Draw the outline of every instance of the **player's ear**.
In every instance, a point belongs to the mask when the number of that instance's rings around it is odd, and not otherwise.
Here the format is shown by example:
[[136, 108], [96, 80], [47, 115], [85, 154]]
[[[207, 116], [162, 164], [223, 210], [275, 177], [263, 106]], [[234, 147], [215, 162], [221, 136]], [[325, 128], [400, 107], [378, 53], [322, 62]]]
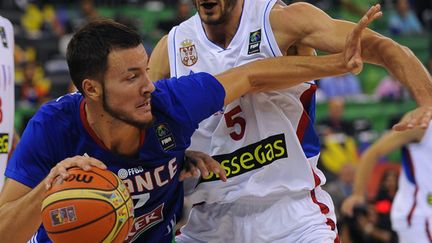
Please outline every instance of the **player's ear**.
[[94, 100], [98, 100], [102, 95], [102, 88], [100, 82], [97, 81], [93, 79], [84, 79], [82, 83], [83, 91], [85, 95], [85, 97], [87, 97]]

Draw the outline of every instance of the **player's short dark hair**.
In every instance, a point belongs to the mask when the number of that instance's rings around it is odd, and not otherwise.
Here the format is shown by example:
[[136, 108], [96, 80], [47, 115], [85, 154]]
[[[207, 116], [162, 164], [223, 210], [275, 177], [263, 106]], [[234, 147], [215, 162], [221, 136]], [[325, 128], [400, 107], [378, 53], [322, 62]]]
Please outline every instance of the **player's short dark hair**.
[[88, 23], [75, 33], [68, 45], [66, 56], [70, 74], [72, 80], [77, 89], [83, 94], [82, 83], [84, 79], [89, 78], [102, 82], [107, 68], [108, 54], [114, 49], [125, 49], [137, 47], [142, 41], [141, 37], [136, 31], [110, 19], [101, 18]]

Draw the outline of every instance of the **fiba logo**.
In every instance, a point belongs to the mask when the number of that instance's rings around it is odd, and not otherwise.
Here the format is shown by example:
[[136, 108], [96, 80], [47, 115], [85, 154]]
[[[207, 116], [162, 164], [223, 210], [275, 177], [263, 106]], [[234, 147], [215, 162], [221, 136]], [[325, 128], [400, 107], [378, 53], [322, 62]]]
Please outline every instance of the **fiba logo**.
[[121, 179], [126, 179], [128, 177], [128, 173], [127, 170], [122, 168], [122, 170], [121, 168], [118, 172], [118, 177]]

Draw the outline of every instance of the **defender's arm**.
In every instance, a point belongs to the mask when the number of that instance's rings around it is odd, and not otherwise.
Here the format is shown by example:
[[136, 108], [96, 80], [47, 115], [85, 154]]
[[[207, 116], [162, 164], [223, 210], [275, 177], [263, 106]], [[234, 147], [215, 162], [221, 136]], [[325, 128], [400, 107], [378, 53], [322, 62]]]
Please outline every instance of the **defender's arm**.
[[148, 70], [150, 80], [155, 81], [162, 79], [169, 78], [170, 76], [170, 71], [168, 51], [167, 41], [168, 37], [166, 34], [165, 36], [161, 38], [152, 52], [150, 57], [148, 66], [149, 68], [149, 72]]

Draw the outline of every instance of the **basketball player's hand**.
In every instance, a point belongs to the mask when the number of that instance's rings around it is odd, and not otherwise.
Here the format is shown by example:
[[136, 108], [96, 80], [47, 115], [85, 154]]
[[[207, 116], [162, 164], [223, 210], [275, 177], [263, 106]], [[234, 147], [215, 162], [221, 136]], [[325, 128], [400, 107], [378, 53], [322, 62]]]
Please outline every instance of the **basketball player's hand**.
[[429, 123], [432, 119], [432, 106], [421, 106], [407, 113], [401, 121], [394, 125], [392, 129], [396, 131], [403, 131], [408, 129], [417, 128], [421, 128], [425, 129], [428, 127]]
[[88, 156], [89, 155], [80, 156], [76, 156], [67, 158], [58, 163], [55, 167], [53, 167], [48, 175], [45, 179], [45, 186], [48, 191], [49, 187], [50, 189], [53, 182], [60, 183], [69, 177], [68, 169], [72, 167], [79, 167], [85, 171], [89, 171], [92, 165], [101, 169], [107, 169], [105, 164], [99, 160]]
[[345, 215], [352, 217], [353, 215], [353, 210], [356, 205], [363, 205], [365, 202], [365, 198], [362, 196], [360, 196], [353, 194], [349, 196], [342, 202], [341, 209], [342, 214]]
[[180, 182], [187, 178], [192, 177], [198, 177], [201, 171], [202, 178], [209, 175], [209, 170], [215, 174], [219, 175], [220, 179], [225, 182], [227, 179], [225, 170], [221, 167], [220, 163], [215, 160], [210, 156], [204, 153], [198, 151], [186, 150], [185, 155], [185, 166], [180, 175]]
[[349, 70], [354, 74], [358, 74], [362, 71], [363, 65], [361, 54], [361, 38], [363, 32], [371, 22], [377, 19], [382, 16], [381, 8], [378, 3], [370, 8], [367, 12], [360, 20], [352, 31], [347, 37], [346, 42], [344, 53], [345, 62]]

